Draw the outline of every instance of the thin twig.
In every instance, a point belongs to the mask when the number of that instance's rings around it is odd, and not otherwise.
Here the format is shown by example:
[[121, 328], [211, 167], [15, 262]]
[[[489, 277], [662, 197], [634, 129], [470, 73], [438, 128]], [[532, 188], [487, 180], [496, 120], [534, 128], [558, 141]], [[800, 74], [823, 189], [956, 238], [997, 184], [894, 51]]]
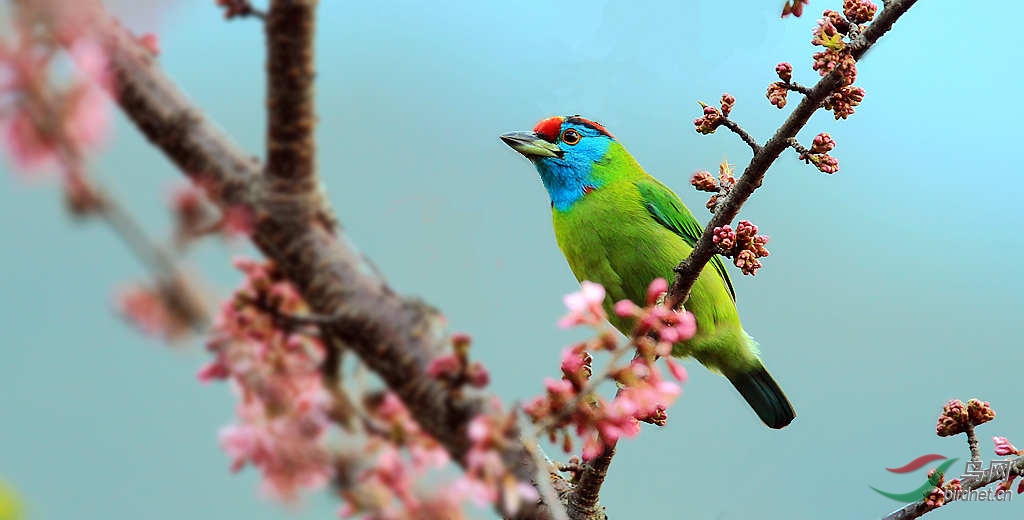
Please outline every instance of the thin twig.
[[[690, 255], [675, 268], [676, 276], [668, 292], [667, 303], [673, 308], [678, 308], [689, 297], [689, 292], [703, 268], [716, 252], [717, 248], [713, 241], [714, 228], [728, 225], [734, 220], [742, 206], [762, 183], [768, 169], [789, 145], [788, 139], [796, 136], [825, 99], [839, 87], [842, 81], [840, 73], [836, 70], [825, 76], [812, 88], [806, 92], [805, 96], [782, 125], [754, 156], [741, 176], [717, 209]], [[852, 56], [857, 60], [891, 28], [896, 22], [917, 0], [893, 0], [879, 13], [877, 17], [849, 47]]]
[[740, 137], [744, 142], [750, 146], [755, 155], [761, 152], [761, 147], [759, 143], [744, 129], [740, 125], [726, 117], [722, 115], [721, 119], [722, 123], [721, 124]]
[[811, 153], [811, 151], [799, 143], [799, 142], [794, 136], [786, 140], [788, 146], [792, 148], [802, 157], [809, 156]]
[[793, 91], [806, 95], [810, 94], [811, 88], [807, 87], [803, 85], [792, 81], [788, 82], [782, 81], [782, 86], [787, 89]]

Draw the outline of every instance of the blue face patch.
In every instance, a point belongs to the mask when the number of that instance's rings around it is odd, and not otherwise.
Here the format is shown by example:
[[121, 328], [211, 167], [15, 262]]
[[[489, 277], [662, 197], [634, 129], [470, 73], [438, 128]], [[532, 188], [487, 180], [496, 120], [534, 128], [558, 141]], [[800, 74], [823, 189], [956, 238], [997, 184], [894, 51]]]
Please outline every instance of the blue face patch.
[[[609, 136], [585, 125], [567, 121], [561, 127], [556, 143], [564, 152], [562, 158], [548, 157], [539, 157], [532, 160], [540, 175], [542, 181], [550, 196], [552, 207], [560, 211], [568, 210], [574, 203], [582, 198], [587, 192], [600, 187], [600, 183], [592, 176], [593, 165], [603, 160], [612, 140]], [[562, 141], [562, 137], [568, 129], [574, 129], [581, 137], [574, 146]]]

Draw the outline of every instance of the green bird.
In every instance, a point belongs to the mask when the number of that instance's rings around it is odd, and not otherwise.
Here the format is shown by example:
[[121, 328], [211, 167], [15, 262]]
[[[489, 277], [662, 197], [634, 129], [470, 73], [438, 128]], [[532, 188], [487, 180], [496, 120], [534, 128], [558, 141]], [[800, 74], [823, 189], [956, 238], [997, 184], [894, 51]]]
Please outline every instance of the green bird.
[[[613, 326], [629, 336], [634, 320], [618, 317], [612, 310], [614, 303], [625, 298], [644, 306], [649, 285], [657, 277], [673, 280], [673, 268], [689, 255], [704, 229], [674, 192], [646, 172], [604, 126], [579, 116], [551, 117], [538, 123], [532, 132], [513, 132], [499, 136], [505, 143], [533, 162], [550, 197], [556, 240], [577, 280], [598, 282], [607, 290], [604, 305]], [[696, 318], [697, 332], [692, 338], [673, 346], [674, 357], [693, 357], [710, 370], [725, 375], [766, 425], [779, 430], [796, 418], [792, 406], [759, 357], [757, 343], [743, 330], [735, 304], [735, 293], [721, 257], [715, 255], [700, 274], [685, 306]]]

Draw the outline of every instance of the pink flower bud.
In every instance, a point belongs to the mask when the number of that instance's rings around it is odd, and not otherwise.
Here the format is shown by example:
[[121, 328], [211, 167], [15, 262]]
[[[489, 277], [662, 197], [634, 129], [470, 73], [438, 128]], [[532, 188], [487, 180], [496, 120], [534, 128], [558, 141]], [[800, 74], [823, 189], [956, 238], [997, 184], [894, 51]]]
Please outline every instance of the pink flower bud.
[[654, 305], [662, 295], [667, 292], [669, 285], [666, 279], [659, 277], [651, 282], [647, 291], [647, 305]]

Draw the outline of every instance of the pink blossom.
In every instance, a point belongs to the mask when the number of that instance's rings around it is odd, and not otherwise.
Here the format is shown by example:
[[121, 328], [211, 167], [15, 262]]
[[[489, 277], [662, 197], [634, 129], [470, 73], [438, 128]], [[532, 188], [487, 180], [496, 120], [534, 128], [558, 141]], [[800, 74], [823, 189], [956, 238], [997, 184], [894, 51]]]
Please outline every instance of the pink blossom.
[[59, 164], [57, 143], [39, 131], [29, 112], [23, 108], [12, 111], [6, 120], [0, 122], [0, 138], [17, 170], [29, 172], [36, 172], [54, 168]]
[[581, 455], [584, 461], [591, 461], [597, 457], [603, 452], [605, 445], [600, 439], [595, 432], [586, 438]]
[[222, 380], [226, 379], [231, 375], [228, 367], [218, 361], [214, 361], [204, 365], [196, 375], [200, 382], [207, 383], [216, 380]]
[[999, 456], [1016, 455], [1024, 454], [1024, 451], [1017, 449], [1006, 437], [994, 436], [993, 440], [995, 447], [995, 454]]
[[463, 476], [455, 481], [450, 488], [451, 493], [470, 501], [477, 507], [482, 508], [486, 507], [497, 501], [497, 493], [496, 489], [477, 479], [466, 476]]
[[261, 470], [263, 490], [275, 499], [288, 500], [296, 498], [300, 489], [319, 488], [326, 484], [334, 472], [326, 442], [329, 420], [330, 397], [322, 383], [319, 367], [325, 352], [321, 339], [284, 330], [266, 311], [244, 303], [253, 300], [276, 302], [278, 312], [289, 313], [306, 312], [305, 305], [292, 285], [283, 279], [272, 265], [241, 259], [234, 263], [247, 275], [234, 300], [226, 302], [217, 318], [208, 346], [215, 359], [200, 371], [199, 378], [205, 380], [229, 378], [241, 397], [236, 409], [238, 423], [222, 430], [222, 446], [232, 459], [232, 468], [237, 471], [248, 463]]
[[605, 296], [605, 289], [599, 284], [588, 281], [582, 281], [580, 291], [568, 294], [563, 298], [564, 304], [570, 312], [557, 323], [560, 327], [567, 328], [577, 325], [584, 324], [595, 325], [602, 322], [606, 316], [602, 306]]
[[78, 38], [69, 47], [69, 52], [81, 76], [89, 80], [105, 90], [113, 87], [113, 79], [111, 75], [107, 57], [102, 47], [96, 42], [87, 38]]
[[80, 39], [70, 47], [70, 52], [82, 79], [69, 91], [70, 107], [65, 125], [68, 138], [76, 145], [83, 148], [91, 148], [101, 145], [106, 138], [110, 129], [112, 108], [104, 91], [112, 88], [113, 81], [110, 75], [106, 57], [101, 47], [90, 40]]
[[491, 434], [490, 424], [485, 416], [478, 416], [471, 420], [467, 428], [467, 434], [470, 440], [475, 443], [480, 443], [485, 441]]
[[536, 491], [526, 483], [519, 482], [505, 465], [500, 454], [496, 448], [507, 442], [506, 418], [500, 416], [483, 414], [472, 419], [467, 430], [467, 436], [471, 442], [470, 448], [465, 455], [465, 474], [454, 486], [458, 492], [481, 506], [490, 503], [500, 502], [504, 509], [510, 512], [518, 511], [523, 501], [534, 501], [538, 498]]
[[683, 365], [670, 357], [665, 357], [665, 362], [674, 378], [681, 383], [686, 381], [688, 377], [687, 371]]
[[661, 298], [663, 294], [667, 292], [669, 285], [666, 279], [660, 277], [655, 279], [649, 284], [647, 292], [647, 305], [654, 305]]
[[629, 300], [624, 299], [617, 302], [614, 306], [614, 310], [615, 314], [621, 317], [635, 317], [640, 308], [636, 304]]
[[544, 383], [549, 394], [566, 398], [570, 398], [574, 393], [573, 385], [570, 381], [563, 379], [556, 380], [551, 378], [545, 378]]
[[537, 490], [532, 486], [526, 483], [517, 480], [511, 474], [507, 474], [502, 480], [502, 498], [507, 510], [510, 515], [514, 516], [521, 508], [522, 502], [536, 502], [539, 496]]
[[568, 374], [577, 374], [586, 366], [588, 366], [588, 358], [587, 354], [576, 347], [568, 347], [562, 350], [561, 365], [562, 372]]

